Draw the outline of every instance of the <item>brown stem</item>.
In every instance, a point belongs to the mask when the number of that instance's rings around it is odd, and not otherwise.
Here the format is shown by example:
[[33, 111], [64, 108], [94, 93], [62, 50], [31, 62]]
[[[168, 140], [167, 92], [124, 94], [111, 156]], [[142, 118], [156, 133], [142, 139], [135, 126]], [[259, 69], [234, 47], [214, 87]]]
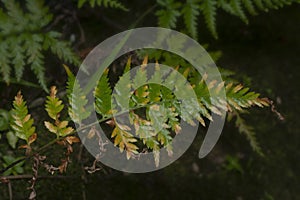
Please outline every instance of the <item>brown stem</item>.
[[13, 198], [12, 188], [11, 183], [12, 182], [8, 181], [8, 187], [9, 195], [9, 199], [12, 200]]
[[[32, 179], [33, 175], [29, 174], [25, 174], [27, 175], [16, 175], [4, 176], [0, 177], [0, 181], [2, 182], [6, 182], [10, 180], [28, 179]], [[77, 179], [80, 177], [68, 176], [59, 175], [53, 176], [46, 176], [40, 175], [42, 176], [38, 176], [38, 179]]]

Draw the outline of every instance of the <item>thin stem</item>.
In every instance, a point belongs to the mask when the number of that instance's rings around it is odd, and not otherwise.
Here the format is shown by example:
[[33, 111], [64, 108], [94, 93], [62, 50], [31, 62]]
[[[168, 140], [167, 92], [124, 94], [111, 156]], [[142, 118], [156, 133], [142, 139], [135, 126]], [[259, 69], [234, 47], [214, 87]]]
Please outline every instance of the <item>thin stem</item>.
[[[23, 179], [32, 179], [33, 175], [27, 174], [29, 175], [16, 175], [4, 176], [0, 177], [0, 181], [14, 180]], [[55, 176], [38, 176], [38, 179], [77, 179], [77, 178], [79, 179], [80, 177], [69, 176], [57, 175]]]
[[8, 181], [8, 185], [9, 195], [10, 200], [14, 199], [13, 198], [12, 188], [11, 183], [12, 182]]

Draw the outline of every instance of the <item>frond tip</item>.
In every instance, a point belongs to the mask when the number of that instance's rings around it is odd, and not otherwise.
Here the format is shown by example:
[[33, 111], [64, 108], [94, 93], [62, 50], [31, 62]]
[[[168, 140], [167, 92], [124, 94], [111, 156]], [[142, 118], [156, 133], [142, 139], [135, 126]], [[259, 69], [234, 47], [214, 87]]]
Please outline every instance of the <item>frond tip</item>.
[[35, 132], [36, 129], [34, 125], [33, 127], [34, 120], [30, 117], [32, 116], [28, 113], [28, 109], [26, 105], [26, 102], [24, 101], [20, 91], [17, 94], [13, 103], [12, 115], [13, 121], [11, 122], [11, 126], [14, 131], [16, 134], [16, 136], [23, 140], [25, 140], [28, 146], [36, 140], [37, 136]]
[[55, 134], [56, 134], [57, 138], [66, 136], [70, 134], [74, 131], [72, 127], [68, 127], [68, 121], [60, 121], [60, 112], [63, 110], [64, 106], [62, 102], [59, 98], [56, 97], [57, 91], [56, 87], [54, 86], [52, 86], [50, 90], [50, 95], [48, 96], [47, 97], [45, 108], [50, 118], [54, 119], [54, 123], [53, 123], [46, 121], [44, 123], [45, 127], [51, 132]]
[[114, 138], [114, 144], [115, 146], [119, 146], [120, 152], [124, 152], [122, 151], [126, 150], [126, 155], [127, 159], [129, 159], [135, 155], [138, 154], [138, 147], [134, 144], [137, 140], [134, 138], [132, 134], [128, 132], [130, 130], [124, 126], [121, 126], [116, 124], [116, 126], [113, 131], [111, 135], [111, 138]]
[[78, 0], [78, 8], [81, 8], [84, 4], [89, 3], [89, 4], [91, 7], [100, 6], [108, 7], [112, 8], [116, 8], [126, 11], [128, 10], [122, 3], [117, 0]]
[[74, 122], [80, 125], [82, 124], [82, 121], [89, 117], [91, 113], [86, 107], [88, 101], [85, 95], [84, 94], [82, 89], [79, 84], [74, 75], [66, 65], [64, 65], [64, 67], [66, 71], [68, 76], [67, 87], [67, 94], [69, 102], [69, 104], [68, 111], [69, 115]]

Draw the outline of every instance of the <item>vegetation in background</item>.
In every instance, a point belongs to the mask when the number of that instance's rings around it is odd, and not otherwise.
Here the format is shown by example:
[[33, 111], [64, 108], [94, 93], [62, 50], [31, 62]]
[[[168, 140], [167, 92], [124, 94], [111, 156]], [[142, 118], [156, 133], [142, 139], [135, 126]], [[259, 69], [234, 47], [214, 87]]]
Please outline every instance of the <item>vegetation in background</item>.
[[[9, 187], [9, 198], [13, 196], [10, 179], [14, 177], [22, 179], [31, 174], [30, 190], [29, 199], [36, 199], [39, 195], [36, 189], [40, 175], [61, 177], [59, 174], [75, 174], [72, 169], [83, 169], [80, 187], [84, 192], [86, 173], [93, 173], [103, 168], [98, 162], [86, 154], [82, 144], [73, 145], [80, 142], [73, 124], [77, 123], [82, 130], [87, 130], [89, 140], [99, 137], [91, 124], [85, 124], [84, 120], [89, 117], [91, 113], [87, 107], [87, 99], [81, 87], [75, 80], [74, 72], [79, 67], [81, 54], [76, 52], [78, 48], [72, 48], [72, 33], [63, 33], [63, 23], [59, 22], [60, 16], [55, 7], [61, 2], [45, 3], [41, 0], [29, 0], [22, 2], [1, 0], [0, 17], [0, 70], [2, 75], [0, 79], [5, 85], [1, 85], [1, 94], [13, 90], [8, 98], [16, 98], [10, 103], [11, 107], [0, 103], [0, 134], [1, 141], [6, 141], [0, 146], [2, 183], [6, 183]], [[159, 167], [159, 148], [166, 148], [170, 156], [172, 155], [172, 140], [176, 134], [180, 134], [180, 120], [185, 120], [189, 125], [194, 125], [195, 121], [199, 121], [204, 127], [211, 119], [212, 112], [218, 114], [220, 109], [228, 111], [227, 121], [235, 119], [234, 124], [240, 132], [244, 134], [252, 147], [258, 154], [263, 155], [263, 151], [257, 141], [254, 128], [246, 123], [248, 118], [242, 118], [243, 114], [248, 113], [247, 109], [256, 106], [262, 107], [269, 106], [281, 118], [283, 117], [275, 110], [273, 102], [244, 86], [226, 69], [221, 70], [225, 82], [217, 86], [213, 81], [207, 85], [204, 81], [206, 77], [200, 77], [184, 59], [165, 52], [147, 52], [150, 59], [172, 66], [189, 80], [197, 96], [198, 102], [192, 102], [178, 110], [179, 103], [172, 91], [160, 85], [152, 84], [143, 85], [133, 92], [130, 97], [130, 121], [134, 128], [118, 123], [112, 118], [112, 114], [117, 115], [116, 106], [124, 107], [123, 99], [116, 99], [116, 105], [111, 105], [113, 78], [118, 73], [120, 79], [115, 87], [125, 90], [131, 90], [117, 85], [126, 82], [133, 88], [140, 80], [161, 79], [160, 69], [158, 64], [154, 74], [149, 78], [142, 67], [133, 79], [129, 80], [124, 74], [132, 67], [132, 59], [141, 60], [137, 55], [114, 64], [118, 66], [116, 72], [113, 65], [105, 72], [94, 89], [95, 108], [99, 118], [98, 122], [103, 126], [109, 125], [108, 132], [109, 136], [121, 152], [126, 152], [127, 159], [134, 159], [136, 154], [145, 150], [154, 152], [155, 165]], [[260, 11], [264, 12], [297, 2], [289, 0], [279, 1], [255, 0], [219, 0], [189, 0], [185, 2], [173, 0], [162, 1], [157, 0], [153, 8], [159, 26], [181, 30], [190, 35], [195, 39], [199, 39], [199, 24], [206, 24], [213, 37], [217, 38], [216, 23], [217, 12], [221, 9], [248, 22], [246, 11], [251, 15], [256, 15]], [[93, 8], [92, 11], [107, 10], [114, 12], [131, 12], [130, 3], [126, 2], [122, 3], [116, 0], [80, 0], [66, 2], [75, 13]], [[69, 64], [70, 68], [65, 65], [64, 68], [67, 79], [48, 90], [50, 82], [55, 82], [56, 77], [46, 76], [49, 64], [53, 64], [52, 57], [57, 57], [58, 72], [63, 68], [62, 63]], [[244, 170], [239, 162], [239, 158], [227, 155], [224, 170], [233, 171], [243, 174]], [[216, 99], [210, 99], [208, 87], [217, 94], [224, 87], [227, 97], [227, 102], [221, 102]], [[41, 99], [39, 112], [32, 114], [29, 106], [22, 94], [29, 97], [31, 102]], [[41, 87], [40, 94], [30, 96], [36, 81]], [[164, 128], [157, 133], [152, 125], [158, 121], [164, 123]], [[215, 51], [210, 53], [216, 61], [221, 55], [219, 51]], [[266, 191], [264, 199], [274, 199]], [[136, 139], [134, 135], [149, 136], [143, 139]], [[30, 79], [33, 74], [38, 78], [35, 82]], [[217, 102], [217, 107], [212, 106], [211, 101]], [[81, 15], [75, 19], [80, 24]], [[147, 62], [147, 56], [142, 63], [146, 66]], [[141, 112], [141, 108], [145, 108], [145, 113]], [[199, 20], [203, 14], [204, 21]], [[21, 85], [22, 95], [20, 89], [17, 85]], [[186, 90], [184, 83], [182, 91]], [[128, 91], [118, 91], [122, 94]], [[84, 48], [78, 51], [85, 52]], [[117, 15], [114, 20], [118, 21]], [[82, 26], [80, 31], [82, 35]]]

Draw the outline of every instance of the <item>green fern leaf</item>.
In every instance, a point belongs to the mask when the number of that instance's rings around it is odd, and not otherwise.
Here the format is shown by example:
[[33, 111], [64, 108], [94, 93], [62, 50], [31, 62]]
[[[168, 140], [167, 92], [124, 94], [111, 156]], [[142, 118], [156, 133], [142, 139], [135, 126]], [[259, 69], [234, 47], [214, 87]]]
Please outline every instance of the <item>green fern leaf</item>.
[[136, 89], [133, 95], [132, 96], [132, 100], [138, 105], [145, 105], [149, 102], [148, 95], [149, 94], [148, 90], [148, 86], [144, 84], [146, 83], [148, 79], [146, 70], [145, 69], [146, 65], [147, 67], [147, 63], [148, 57], [145, 57], [142, 65], [136, 72], [135, 76], [133, 80], [132, 87]]
[[216, 29], [215, 20], [216, 22], [216, 1], [212, 0], [203, 0], [202, 4], [201, 5], [201, 9], [203, 13], [205, 19], [206, 25], [207, 23], [208, 28], [211, 32], [215, 38], [219, 38], [218, 37]]
[[51, 86], [50, 94], [47, 98], [45, 109], [50, 117], [55, 120], [58, 120], [59, 117], [59, 113], [63, 110], [64, 106], [59, 98], [56, 97], [57, 91], [55, 86], [53, 86], [52, 88]]
[[11, 20], [11, 23], [16, 27], [13, 27], [13, 30], [16, 32], [21, 31], [26, 27], [24, 26], [28, 23], [28, 19], [26, 18], [24, 18], [24, 14], [21, 8], [20, 7], [19, 3], [13, 2], [15, 1], [6, 0], [2, 0], [6, 9], [7, 9], [7, 13]]
[[231, 4], [226, 0], [218, 0], [218, 7], [222, 8], [223, 10], [230, 14], [235, 15], [236, 15], [234, 10]]
[[187, 1], [184, 5], [182, 12], [185, 24], [187, 28], [189, 33], [190, 33], [193, 38], [197, 39], [197, 29], [198, 25], [197, 20], [199, 13], [200, 15], [199, 9], [198, 0], [187, 0]]
[[253, 127], [250, 126], [246, 124], [245, 120], [238, 114], [240, 113], [234, 112], [233, 113], [233, 114], [236, 118], [235, 124], [238, 129], [240, 133], [245, 134], [246, 137], [250, 143], [251, 146], [253, 150], [259, 154], [259, 155], [263, 156], [263, 153], [261, 148], [257, 141], [255, 133]]
[[[165, 118], [162, 113], [159, 112], [159, 111], [161, 107], [154, 105], [149, 110], [150, 112], [148, 116], [151, 118], [151, 121], [146, 120], [142, 119], [137, 115], [136, 114], [132, 114], [136, 133], [142, 140], [148, 149], [153, 150], [154, 159], [156, 167], [160, 166], [159, 165], [160, 154], [159, 152], [160, 148], [158, 139], [157, 138], [157, 131], [164, 127], [155, 127], [155, 125], [161, 124], [161, 123], [160, 119], [166, 121], [162, 118]], [[154, 121], [157, 124], [153, 124]]]
[[28, 65], [34, 73], [43, 89], [48, 92], [45, 76], [44, 56], [43, 51], [47, 51], [50, 47], [51, 52], [56, 55], [62, 60], [71, 64], [79, 65], [79, 61], [76, 55], [72, 51], [67, 42], [59, 40], [60, 35], [56, 32], [48, 32], [43, 29], [52, 21], [52, 16], [49, 12], [49, 8], [44, 5], [42, 0], [27, 0], [25, 6], [20, 6], [20, 4], [13, 0], [1, 0], [5, 9], [0, 9], [0, 38], [2, 42], [0, 44], [0, 56], [1, 72], [3, 76], [3, 80], [7, 83], [9, 83], [11, 78], [11, 68], [13, 68], [15, 72], [16, 80], [20, 81], [22, 77], [25, 66]]
[[8, 63], [9, 63], [9, 58], [7, 53], [6, 53], [8, 50], [8, 46], [7, 42], [3, 41], [2, 43], [1, 41], [0, 48], [0, 67], [1, 65], [0, 69], [3, 76], [3, 80], [7, 83], [11, 82], [10, 81], [10, 75], [11, 71], [10, 67]]
[[26, 7], [31, 14], [29, 15], [28, 16], [28, 20], [36, 23], [33, 23], [27, 24], [29, 29], [34, 30], [38, 29], [47, 25], [52, 21], [53, 15], [49, 13], [49, 8], [44, 6], [44, 5], [43, 1], [39, 0], [27, 0], [26, 3]]
[[132, 81], [130, 75], [130, 73], [125, 73], [130, 69], [131, 65], [131, 59], [128, 59], [127, 65], [126, 65], [123, 76], [121, 76], [118, 82], [115, 86], [114, 91], [115, 89], [115, 94], [113, 95], [114, 101], [118, 106], [118, 112], [127, 111], [127, 110], [129, 107], [128, 102], [128, 98], [129, 100], [132, 94], [131, 88], [132, 90]]
[[161, 0], [157, 0], [157, 2], [160, 6], [164, 8], [160, 10], [155, 13], [158, 18], [158, 23], [160, 27], [171, 28], [175, 28], [176, 26], [177, 19], [180, 15], [181, 14], [179, 10], [178, 12], [178, 8], [182, 5], [178, 2], [174, 2], [174, 0], [164, 0], [166, 1]]
[[96, 6], [96, 5], [99, 6], [103, 6], [107, 8], [109, 7], [112, 8], [117, 8], [125, 11], [129, 11], [128, 10], [123, 4], [116, 0], [79, 0], [78, 3], [78, 8], [81, 8], [85, 3], [89, 3], [89, 4], [92, 8]]
[[264, 5], [262, 1], [263, 0], [254, 0], [255, 5], [261, 10], [263, 11], [267, 11], [267, 10]]
[[20, 81], [23, 74], [25, 64], [25, 60], [24, 49], [23, 50], [21, 46], [22, 44], [22, 40], [19, 38], [11, 37], [10, 46], [11, 51], [12, 49], [11, 56], [12, 62], [15, 72], [15, 74], [17, 81]]
[[76, 80], [76, 78], [70, 70], [65, 64], [64, 67], [66, 71], [68, 76], [67, 87], [67, 92], [69, 103], [68, 111], [69, 115], [74, 122], [80, 125], [81, 125], [83, 120], [84, 120], [90, 116], [91, 112], [86, 109], [86, 105], [88, 101], [82, 90], [82, 89], [79, 84]]
[[35, 74], [39, 82], [44, 90], [48, 92], [48, 90], [46, 84], [45, 75], [44, 60], [44, 56], [40, 52], [36, 52], [36, 56], [34, 60], [31, 64], [31, 68], [32, 70]]
[[13, 121], [11, 122], [11, 126], [12, 128], [15, 132], [17, 137], [21, 139], [26, 141], [28, 146], [36, 140], [36, 136], [37, 136], [35, 132], [36, 128], [33, 126], [34, 120], [32, 119], [30, 114], [28, 114], [28, 109], [22, 95], [21, 94], [19, 91], [13, 103], [12, 115]]
[[105, 70], [96, 87], [94, 92], [95, 100], [95, 108], [97, 113], [101, 115], [104, 118], [112, 114], [113, 113], [112, 109], [115, 107], [113, 106], [112, 108], [111, 102], [112, 91], [109, 83], [108, 74], [108, 70]]
[[46, 121], [44, 123], [45, 127], [51, 132], [56, 134], [57, 138], [66, 136], [67, 135], [68, 135], [74, 131], [73, 128], [69, 127], [68, 126], [68, 121], [61, 121], [59, 120], [60, 116], [60, 112], [63, 110], [64, 106], [62, 102], [59, 98], [56, 97], [57, 91], [56, 87], [54, 86], [52, 86], [50, 90], [50, 94], [47, 98], [46, 102], [45, 109], [50, 117], [51, 118], [54, 120], [54, 124], [50, 122]]
[[247, 9], [249, 13], [253, 15], [257, 15], [257, 13], [254, 7], [252, 0], [242, 0], [243, 4], [244, 4], [246, 9]]
[[61, 41], [57, 39], [61, 36], [61, 34], [57, 32], [52, 31], [45, 34], [44, 43], [43, 45], [46, 50], [47, 50], [49, 46], [52, 52], [53, 53], [59, 57], [59, 59], [64, 60], [64, 61], [77, 66], [81, 63], [80, 62], [78, 58], [71, 49], [69, 43], [67, 42]]
[[248, 20], [244, 12], [242, 7], [241, 0], [231, 0], [230, 3], [234, 11], [235, 15], [236, 15], [242, 19], [246, 24], [248, 24]]

